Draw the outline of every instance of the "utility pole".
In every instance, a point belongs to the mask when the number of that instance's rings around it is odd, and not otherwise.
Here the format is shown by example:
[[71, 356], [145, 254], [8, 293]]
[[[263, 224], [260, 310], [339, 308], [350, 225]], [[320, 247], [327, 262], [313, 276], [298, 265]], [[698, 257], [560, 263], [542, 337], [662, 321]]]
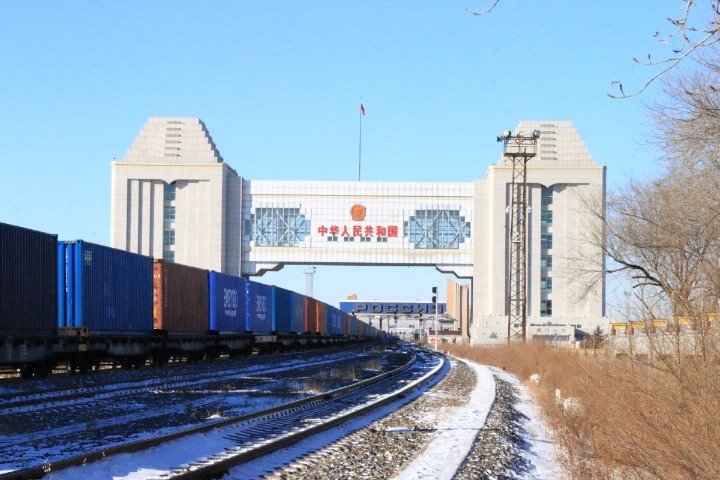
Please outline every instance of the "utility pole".
[[305, 270], [304, 272], [306, 276], [306, 296], [313, 298], [313, 278], [317, 268], [313, 266]]
[[508, 247], [509, 277], [508, 304], [508, 343], [526, 340], [527, 300], [527, 232], [526, 228], [528, 208], [527, 195], [527, 162], [536, 155], [538, 138], [540, 137], [540, 130], [534, 130], [531, 135], [514, 135], [506, 129], [496, 141], [503, 142], [503, 155], [512, 161], [512, 176], [508, 222], [509, 226]]

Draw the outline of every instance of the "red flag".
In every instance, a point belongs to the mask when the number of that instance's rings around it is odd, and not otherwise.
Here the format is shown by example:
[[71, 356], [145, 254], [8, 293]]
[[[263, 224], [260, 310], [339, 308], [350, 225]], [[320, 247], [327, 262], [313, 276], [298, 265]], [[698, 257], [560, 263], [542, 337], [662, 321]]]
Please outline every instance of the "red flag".
[[362, 115], [365, 115], [365, 111], [364, 107], [361, 102], [360, 106], [360, 110]]

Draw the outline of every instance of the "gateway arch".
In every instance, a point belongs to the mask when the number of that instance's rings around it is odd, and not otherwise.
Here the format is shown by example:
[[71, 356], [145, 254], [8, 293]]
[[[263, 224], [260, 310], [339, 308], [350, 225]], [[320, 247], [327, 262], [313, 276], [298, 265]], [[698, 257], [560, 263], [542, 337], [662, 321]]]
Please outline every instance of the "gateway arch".
[[[245, 179], [224, 161], [203, 122], [197, 118], [150, 118], [122, 161], [112, 162], [111, 246], [165, 260], [236, 275], [258, 275], [290, 264], [337, 265], [431, 266], [460, 278], [472, 280], [470, 338], [472, 343], [502, 342], [507, 338], [508, 266], [507, 222], [512, 166], [505, 158], [488, 167], [486, 178], [465, 182], [275, 181]], [[583, 210], [582, 198], [605, 199], [605, 167], [596, 164], [570, 121], [522, 121], [516, 132], [541, 131], [536, 157], [528, 163], [527, 278], [528, 325], [573, 325], [590, 332], [596, 325], [604, 326], [604, 281], [600, 281], [581, 299], [577, 258], [600, 267], [603, 261], [602, 249], [585, 241], [585, 233], [596, 226], [597, 217]]]

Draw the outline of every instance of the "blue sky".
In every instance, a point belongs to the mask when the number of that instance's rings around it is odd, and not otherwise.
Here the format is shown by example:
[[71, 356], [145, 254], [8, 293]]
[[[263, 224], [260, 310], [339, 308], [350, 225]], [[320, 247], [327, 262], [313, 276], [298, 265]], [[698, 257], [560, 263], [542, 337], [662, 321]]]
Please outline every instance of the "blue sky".
[[[659, 56], [669, 49], [653, 38], [654, 31], [668, 29], [667, 17], [679, 17], [679, 0], [631, 1], [607, 0], [603, 2], [504, 0], [489, 16], [470, 16], [464, 9], [484, 10], [491, 0], [405, 1], [246, 1], [2, 2], [0, 25], [0, 221], [58, 234], [62, 238], [109, 244], [110, 161], [123, 158], [150, 115], [201, 117], [226, 161], [247, 179], [356, 180], [358, 149], [358, 101], [361, 96], [367, 112], [362, 124], [363, 180], [416, 181], [469, 181], [482, 177], [503, 151], [494, 136], [524, 119], [572, 120], [596, 161], [607, 165], [609, 189], [622, 184], [629, 175], [641, 176], [651, 172], [657, 153], [641, 142], [649, 127], [643, 104], [656, 100], [657, 88], [651, 88], [640, 97], [621, 101], [608, 98], [611, 80], [622, 80], [628, 92], [649, 78], [653, 70], [633, 64], [632, 57]], [[353, 292], [367, 299], [425, 299], [434, 283], [444, 292], [444, 277], [432, 269], [335, 267], [319, 267], [314, 279], [314, 296], [331, 304]], [[295, 267], [260, 278], [304, 293], [304, 267]]]

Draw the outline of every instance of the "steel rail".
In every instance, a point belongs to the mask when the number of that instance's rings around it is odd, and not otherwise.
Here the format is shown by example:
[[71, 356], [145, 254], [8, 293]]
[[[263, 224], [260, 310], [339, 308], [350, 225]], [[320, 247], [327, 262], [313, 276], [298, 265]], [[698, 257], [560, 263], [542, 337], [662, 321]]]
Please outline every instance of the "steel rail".
[[312, 352], [302, 352], [290, 354], [281, 354], [284, 358], [265, 357], [268, 361], [245, 362], [231, 367], [225, 366], [212, 367], [198, 372], [168, 372], [170, 375], [152, 375], [144, 378], [110, 381], [92, 384], [84, 386], [43, 390], [39, 392], [29, 393], [13, 393], [0, 395], [0, 410], [36, 405], [48, 402], [55, 402], [90, 397], [124, 391], [132, 392], [154, 387], [179, 384], [189, 379], [194, 380], [212, 379], [219, 373], [235, 371], [251, 366], [261, 365], [266, 367], [291, 361], [311, 359], [315, 357], [329, 355], [343, 351], [316, 350]]
[[131, 453], [143, 450], [192, 435], [202, 433], [236, 424], [272, 416], [281, 412], [295, 409], [316, 403], [321, 403], [354, 390], [362, 389], [396, 375], [409, 368], [415, 361], [414, 354], [409, 362], [393, 370], [345, 387], [248, 414], [221, 420], [200, 426], [138, 441], [111, 447], [42, 465], [38, 465], [24, 469], [0, 474], [0, 480], [18, 479], [19, 480], [43, 478], [47, 474], [76, 466], [86, 465], [113, 455], [124, 453]]
[[[284, 435], [270, 441], [266, 439], [244, 450], [240, 446], [234, 451], [227, 451], [199, 461], [195, 464], [180, 468], [172, 469], [167, 473], [154, 478], [161, 480], [173, 479], [178, 480], [199, 480], [216, 477], [226, 472], [231, 468], [261, 457], [279, 449], [289, 446], [321, 432], [337, 426], [367, 413], [406, 395], [410, 391], [421, 387], [440, 371], [444, 363], [444, 356], [433, 352], [429, 352], [431, 356], [443, 357], [443, 361], [438, 364], [434, 369], [419, 379], [393, 392], [372, 401], [349, 408], [343, 412], [295, 432]], [[391, 375], [393, 377], [401, 374], [411, 368], [415, 362], [414, 358], [412, 362], [407, 364]], [[327, 401], [339, 400], [335, 397]], [[390, 376], [383, 379], [388, 380]]]

